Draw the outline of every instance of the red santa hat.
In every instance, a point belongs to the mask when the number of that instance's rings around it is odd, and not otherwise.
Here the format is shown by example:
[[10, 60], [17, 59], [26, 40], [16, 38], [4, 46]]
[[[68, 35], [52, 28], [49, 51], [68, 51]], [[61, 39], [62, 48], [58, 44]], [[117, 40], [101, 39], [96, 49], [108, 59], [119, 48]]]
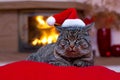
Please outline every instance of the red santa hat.
[[76, 26], [80, 26], [81, 27], [85, 26], [85, 23], [80, 19], [78, 17], [76, 9], [72, 8], [68, 8], [70, 9], [65, 10], [62, 12], [49, 17], [47, 20], [48, 25], [54, 26], [52, 25], [57, 24], [58, 24], [62, 26], [63, 27]]

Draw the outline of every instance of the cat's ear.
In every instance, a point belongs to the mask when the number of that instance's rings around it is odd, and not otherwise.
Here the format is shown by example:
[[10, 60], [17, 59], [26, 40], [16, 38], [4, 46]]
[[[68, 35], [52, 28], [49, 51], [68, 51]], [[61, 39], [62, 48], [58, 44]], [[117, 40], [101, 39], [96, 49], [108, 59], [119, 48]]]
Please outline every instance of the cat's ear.
[[85, 26], [85, 30], [87, 31], [91, 30], [91, 28], [96, 24], [94, 22]]
[[57, 31], [62, 32], [63, 28], [60, 26], [56, 26]]

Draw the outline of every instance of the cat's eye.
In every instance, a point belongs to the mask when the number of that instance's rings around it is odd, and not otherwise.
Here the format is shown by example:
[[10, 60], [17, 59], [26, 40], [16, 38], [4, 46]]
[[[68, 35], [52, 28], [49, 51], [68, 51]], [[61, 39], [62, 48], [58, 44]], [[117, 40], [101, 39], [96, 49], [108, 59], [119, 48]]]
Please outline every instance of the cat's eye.
[[77, 39], [75, 43], [77, 45], [79, 45], [83, 43], [85, 41], [82, 39]]
[[70, 41], [68, 39], [64, 39], [64, 41]]
[[65, 45], [69, 42], [66, 40], [61, 40], [60, 43], [61, 45]]
[[80, 41], [76, 41], [75, 43], [76, 45], [80, 45], [81, 42]]
[[78, 39], [75, 41], [81, 43], [85, 41], [82, 37], [81, 39]]
[[81, 47], [84, 48], [84, 49], [89, 47], [87, 43], [86, 44], [85, 42], [81, 44]]
[[80, 47], [84, 49], [89, 47], [88, 44], [85, 39], [81, 38], [82, 39], [78, 39], [76, 42], [76, 45], [80, 45]]

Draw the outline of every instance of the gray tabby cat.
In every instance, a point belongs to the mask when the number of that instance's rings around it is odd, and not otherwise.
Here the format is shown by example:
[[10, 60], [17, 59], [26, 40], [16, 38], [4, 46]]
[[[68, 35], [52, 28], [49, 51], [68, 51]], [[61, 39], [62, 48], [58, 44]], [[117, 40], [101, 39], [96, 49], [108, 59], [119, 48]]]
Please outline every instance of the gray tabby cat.
[[58, 38], [56, 43], [50, 44], [47, 45], [40, 48], [37, 52], [30, 55], [27, 59], [28, 60], [34, 61], [43, 62], [59, 66], [80, 66], [78, 67], [90, 66], [94, 65], [94, 60], [92, 51], [92, 47], [90, 43], [90, 40], [89, 31], [91, 27], [95, 23], [91, 23], [93, 24], [90, 24], [84, 27], [71, 26], [67, 27], [56, 27], [57, 29], [60, 33], [59, 37]]

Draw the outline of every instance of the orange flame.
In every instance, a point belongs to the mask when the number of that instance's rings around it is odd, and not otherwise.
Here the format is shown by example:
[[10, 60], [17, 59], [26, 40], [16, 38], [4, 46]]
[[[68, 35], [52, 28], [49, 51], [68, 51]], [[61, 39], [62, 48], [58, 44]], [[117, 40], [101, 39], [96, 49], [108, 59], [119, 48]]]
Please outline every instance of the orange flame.
[[55, 43], [56, 42], [58, 37], [58, 33], [55, 28], [54, 26], [49, 26], [45, 21], [43, 16], [36, 16], [36, 18], [35, 18], [37, 22], [38, 22], [37, 27], [40, 31], [40, 35], [41, 34], [39, 38], [35, 38], [32, 42], [33, 47], [34, 46], [39, 45], [44, 45], [52, 43]]

